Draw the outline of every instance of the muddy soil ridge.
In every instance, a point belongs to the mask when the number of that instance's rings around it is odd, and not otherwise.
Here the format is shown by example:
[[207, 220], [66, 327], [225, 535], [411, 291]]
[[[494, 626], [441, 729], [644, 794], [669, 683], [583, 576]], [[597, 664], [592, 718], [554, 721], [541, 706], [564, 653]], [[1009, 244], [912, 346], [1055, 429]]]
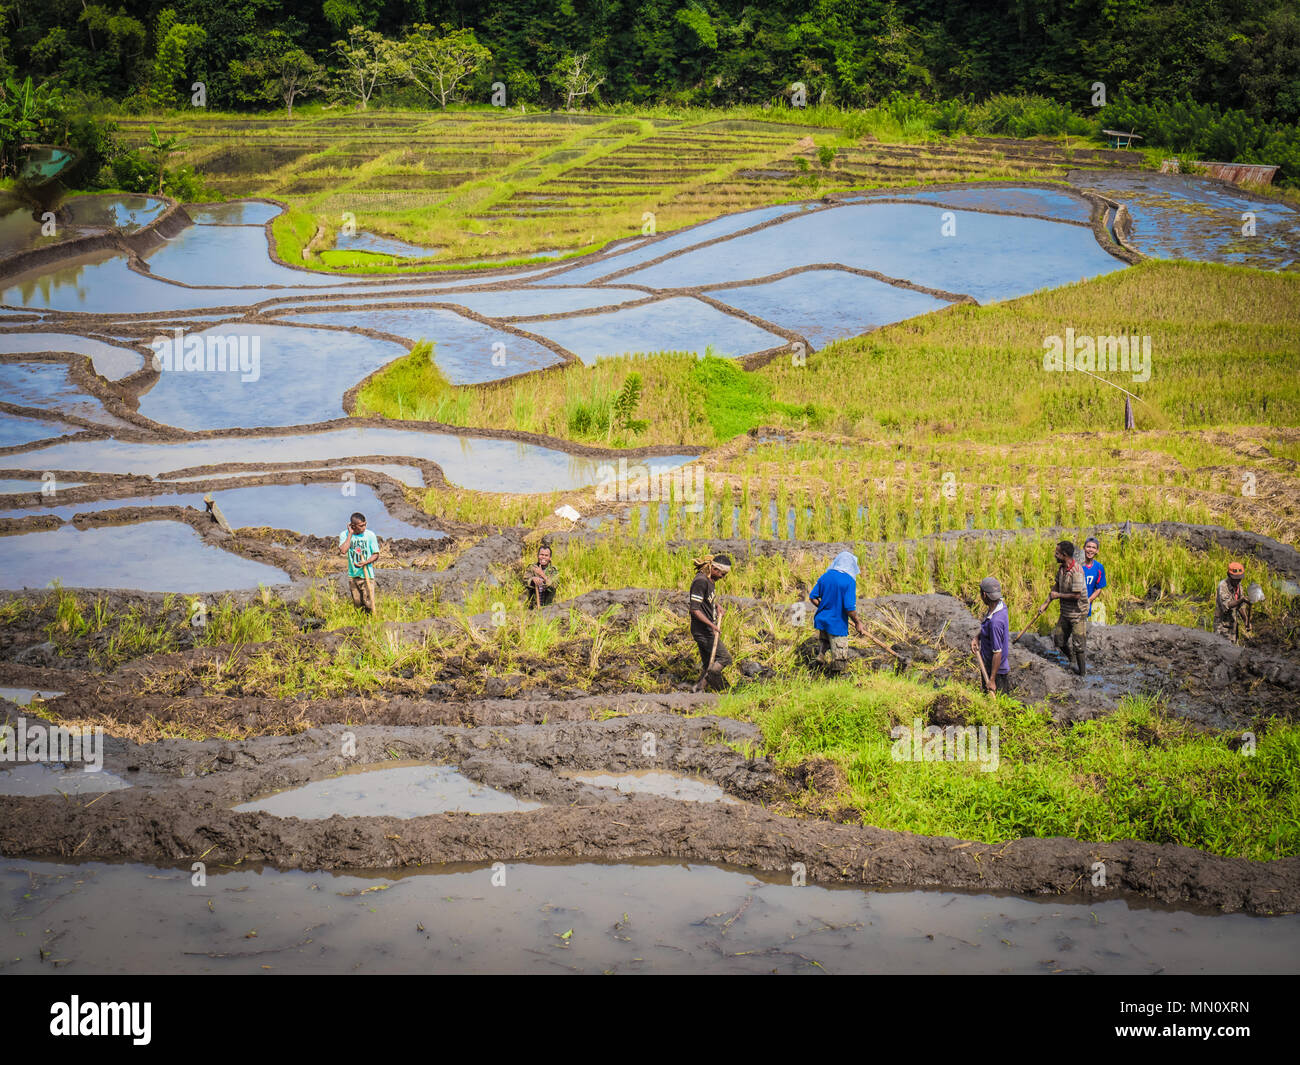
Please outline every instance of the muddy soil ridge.
[[[268, 737], [244, 742], [167, 740], [144, 747], [110, 738], [104, 764], [136, 784], [84, 804], [53, 797], [0, 797], [0, 847], [9, 856], [58, 859], [181, 862], [199, 858], [218, 865], [266, 861], [284, 869], [400, 868], [434, 863], [516, 861], [564, 856], [617, 861], [650, 856], [735, 864], [783, 873], [802, 862], [811, 881], [882, 886], [930, 886], [1027, 894], [1080, 892], [1098, 898], [1131, 892], [1172, 904], [1191, 904], [1257, 914], [1291, 913], [1300, 908], [1300, 857], [1258, 862], [1213, 856], [1188, 848], [1137, 842], [1091, 843], [1065, 839], [1023, 839], [994, 845], [780, 816], [761, 805], [799, 788], [764, 760], [750, 761], [725, 744], [752, 737], [753, 726], [709, 717], [689, 719], [654, 712], [606, 721], [470, 728], [365, 726], [317, 729], [291, 737]], [[457, 765], [471, 779], [549, 803], [540, 810], [505, 814], [441, 814], [412, 818], [336, 816], [319, 822], [229, 809], [257, 794], [329, 776], [347, 765], [394, 755]], [[682, 802], [590, 787], [557, 775], [559, 770], [646, 768], [644, 734], [657, 736], [655, 767], [689, 771], [709, 778], [742, 802], [734, 805]], [[1106, 862], [1106, 888], [1092, 886], [1093, 862]], [[356, 759], [341, 755], [345, 730], [356, 740]]]

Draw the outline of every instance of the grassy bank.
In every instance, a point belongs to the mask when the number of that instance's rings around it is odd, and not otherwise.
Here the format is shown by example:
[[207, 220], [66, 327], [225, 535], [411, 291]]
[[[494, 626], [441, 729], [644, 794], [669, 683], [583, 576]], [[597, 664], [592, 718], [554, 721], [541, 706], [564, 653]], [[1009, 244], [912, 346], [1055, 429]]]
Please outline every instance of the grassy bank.
[[[793, 813], [826, 814], [883, 828], [995, 843], [1027, 836], [1061, 836], [1100, 842], [1134, 839], [1196, 847], [1216, 854], [1262, 860], [1295, 854], [1300, 847], [1300, 726], [1274, 724], [1260, 737], [1253, 757], [1232, 749], [1229, 736], [1198, 731], [1143, 699], [1128, 699], [1114, 715], [1068, 727], [1055, 726], [1043, 711], [1004, 700], [988, 700], [952, 684], [940, 692], [908, 679], [876, 675], [867, 686], [845, 680], [751, 686], [723, 698], [717, 712], [759, 724], [764, 736], [764, 750], [780, 765], [791, 767], [816, 759], [826, 763], [807, 790], [790, 804]], [[976, 761], [895, 761], [890, 729], [920, 718], [924, 726], [941, 707], [944, 720], [998, 729], [998, 766], [989, 773]]]

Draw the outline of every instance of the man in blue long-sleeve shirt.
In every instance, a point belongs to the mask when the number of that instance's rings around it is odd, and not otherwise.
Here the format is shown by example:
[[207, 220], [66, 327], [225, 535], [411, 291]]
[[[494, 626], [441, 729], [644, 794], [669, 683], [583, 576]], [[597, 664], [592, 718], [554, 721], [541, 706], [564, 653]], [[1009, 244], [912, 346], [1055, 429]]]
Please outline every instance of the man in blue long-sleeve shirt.
[[858, 562], [852, 552], [844, 551], [837, 555], [830, 568], [818, 580], [810, 591], [809, 598], [817, 608], [813, 623], [820, 639], [820, 655], [829, 655], [829, 667], [832, 672], [842, 672], [848, 657], [848, 622], [851, 620], [859, 636], [865, 636], [865, 631], [856, 614], [856, 577], [859, 572]]

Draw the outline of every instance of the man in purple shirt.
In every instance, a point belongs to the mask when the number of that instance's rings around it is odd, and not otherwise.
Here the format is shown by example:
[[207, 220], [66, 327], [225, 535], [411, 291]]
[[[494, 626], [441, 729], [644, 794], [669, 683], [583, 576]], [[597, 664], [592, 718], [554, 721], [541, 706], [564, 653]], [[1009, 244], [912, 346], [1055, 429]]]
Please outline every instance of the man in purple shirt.
[[985, 685], [988, 692], [1010, 694], [1009, 679], [1009, 654], [1010, 648], [1009, 615], [1003, 598], [999, 580], [993, 577], [987, 577], [980, 582], [980, 593], [987, 612], [981, 624], [977, 638], [973, 635], [971, 643], [972, 651], [981, 657], [989, 679]]

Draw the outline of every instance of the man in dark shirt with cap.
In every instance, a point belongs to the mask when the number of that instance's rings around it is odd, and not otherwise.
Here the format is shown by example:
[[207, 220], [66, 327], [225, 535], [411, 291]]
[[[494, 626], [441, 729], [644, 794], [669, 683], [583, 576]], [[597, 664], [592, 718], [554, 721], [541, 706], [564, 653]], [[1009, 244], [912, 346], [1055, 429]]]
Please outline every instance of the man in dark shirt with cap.
[[702, 660], [702, 672], [696, 688], [706, 685], [715, 690], [724, 687], [723, 669], [732, 663], [732, 656], [720, 639], [720, 611], [716, 603], [715, 582], [731, 570], [732, 562], [728, 555], [721, 554], [716, 556], [707, 555], [694, 561], [697, 571], [688, 593], [691, 634], [697, 645]]
[[1009, 616], [1002, 594], [1000, 583], [996, 578], [989, 576], [980, 582], [980, 594], [987, 611], [978, 633], [971, 641], [972, 651], [980, 656], [984, 664], [984, 671], [988, 679], [984, 682], [988, 693], [1000, 692], [1009, 695], [1009, 653], [1010, 645]]

